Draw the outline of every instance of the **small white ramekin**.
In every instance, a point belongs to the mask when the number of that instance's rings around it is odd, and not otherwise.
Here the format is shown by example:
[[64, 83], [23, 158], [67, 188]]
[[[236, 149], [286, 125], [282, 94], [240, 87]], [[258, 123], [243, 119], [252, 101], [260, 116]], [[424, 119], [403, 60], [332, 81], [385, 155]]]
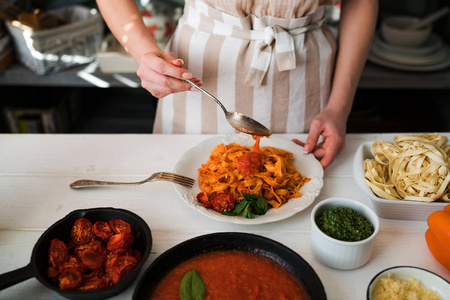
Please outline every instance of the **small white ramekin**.
[[[321, 262], [333, 268], [340, 269], [354, 269], [362, 266], [370, 259], [375, 238], [379, 230], [380, 225], [378, 216], [373, 210], [366, 205], [355, 200], [344, 198], [329, 198], [318, 203], [313, 209], [311, 215], [311, 243], [313, 252], [316, 258]], [[316, 218], [321, 215], [323, 211], [328, 210], [333, 207], [344, 207], [353, 209], [366, 218], [374, 226], [374, 231], [371, 236], [361, 241], [352, 242], [342, 241], [331, 237], [320, 230], [316, 223]]]

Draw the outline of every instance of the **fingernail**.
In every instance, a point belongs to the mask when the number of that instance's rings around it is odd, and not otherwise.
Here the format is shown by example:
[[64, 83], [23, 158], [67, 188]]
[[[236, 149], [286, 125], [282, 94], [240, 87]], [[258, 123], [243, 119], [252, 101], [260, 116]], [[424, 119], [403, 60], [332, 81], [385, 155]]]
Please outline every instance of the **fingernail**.
[[184, 73], [183, 72], [182, 77], [186, 79], [191, 79], [192, 78], [192, 74], [190, 73]]
[[181, 61], [182, 64], [184, 64], [184, 61], [181, 59], [177, 59], [177, 61]]
[[305, 145], [303, 149], [304, 154], [305, 153], [309, 153], [310, 149], [310, 146], [309, 145]]

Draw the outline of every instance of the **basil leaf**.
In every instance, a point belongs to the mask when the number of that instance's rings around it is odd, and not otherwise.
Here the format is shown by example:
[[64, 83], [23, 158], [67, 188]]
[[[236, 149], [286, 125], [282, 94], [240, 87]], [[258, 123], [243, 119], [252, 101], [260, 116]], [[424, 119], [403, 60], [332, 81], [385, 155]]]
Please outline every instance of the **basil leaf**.
[[236, 216], [240, 214], [241, 214], [245, 207], [248, 203], [248, 201], [246, 200], [240, 200], [236, 205], [232, 212], [222, 212], [224, 211], [220, 212], [225, 215], [232, 216]]
[[235, 212], [238, 216], [243, 211], [248, 203], [248, 201], [244, 200], [240, 200], [236, 205], [233, 211], [234, 214]]
[[245, 199], [249, 201], [256, 201], [258, 198], [259, 197], [255, 194], [242, 194]]
[[256, 202], [256, 204], [255, 209], [259, 216], [260, 215], [264, 215], [267, 211], [268, 207], [268, 203], [265, 199], [261, 198], [258, 198]]
[[205, 296], [206, 291], [206, 287], [200, 275], [197, 271], [193, 269], [185, 273], [181, 281], [180, 285], [180, 289], [179, 293], [182, 300], [203, 300]]
[[251, 207], [250, 202], [245, 208], [243, 213], [244, 217], [251, 219], [254, 219], [255, 218], [252, 212], [250, 211], [252, 210]]

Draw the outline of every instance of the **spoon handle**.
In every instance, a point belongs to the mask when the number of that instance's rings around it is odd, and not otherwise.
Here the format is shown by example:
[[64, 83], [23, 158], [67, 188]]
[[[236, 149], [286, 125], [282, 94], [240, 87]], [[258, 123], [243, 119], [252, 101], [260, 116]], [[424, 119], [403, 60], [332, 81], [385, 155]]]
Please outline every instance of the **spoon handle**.
[[182, 81], [189, 84], [191, 86], [195, 88], [204, 93], [216, 101], [217, 104], [221, 107], [225, 114], [228, 112], [222, 103], [214, 96], [207, 91], [197, 85], [191, 81], [187, 79], [179, 79]]
[[446, 15], [449, 11], [449, 7], [445, 7], [440, 10], [436, 11], [436, 12], [431, 14], [418, 22], [408, 27], [410, 28], [407, 29], [416, 30], [414, 29], [419, 29], [422, 27], [430, 24], [442, 17]]

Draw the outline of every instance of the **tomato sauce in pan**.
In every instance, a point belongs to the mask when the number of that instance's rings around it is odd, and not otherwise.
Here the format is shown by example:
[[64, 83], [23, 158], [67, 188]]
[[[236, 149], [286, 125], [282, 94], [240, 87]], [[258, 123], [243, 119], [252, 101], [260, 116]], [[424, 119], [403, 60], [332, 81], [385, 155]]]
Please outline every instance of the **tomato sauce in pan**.
[[228, 299], [232, 300], [245, 299], [259, 299], [309, 299], [307, 293], [297, 280], [293, 278], [291, 274], [269, 259], [255, 254], [241, 251], [234, 251], [228, 250], [208, 253], [197, 256], [181, 264], [169, 272], [160, 282], [153, 293], [150, 299], [180, 299], [179, 293], [180, 283], [185, 273], [194, 269], [200, 274], [206, 286], [206, 294], [204, 299]]

